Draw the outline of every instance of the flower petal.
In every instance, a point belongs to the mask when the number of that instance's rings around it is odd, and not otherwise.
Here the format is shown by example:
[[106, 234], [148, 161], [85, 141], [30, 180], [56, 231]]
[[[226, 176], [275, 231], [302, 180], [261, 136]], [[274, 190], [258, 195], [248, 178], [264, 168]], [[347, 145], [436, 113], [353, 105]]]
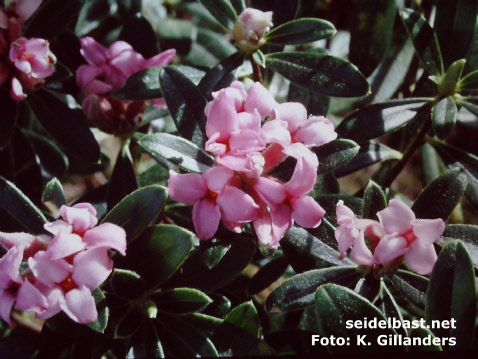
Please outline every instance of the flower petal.
[[48, 308], [48, 304], [47, 300], [43, 294], [34, 286], [26, 279], [20, 287], [18, 291], [15, 305], [15, 309], [25, 311], [25, 310], [32, 311], [36, 313], [40, 313], [44, 311]]
[[381, 211], [377, 212], [377, 215], [380, 221], [386, 232], [390, 234], [393, 233], [403, 234], [412, 228], [410, 223], [415, 219], [415, 215], [411, 209], [407, 205], [401, 201], [396, 199], [392, 199], [389, 203], [388, 207]]
[[85, 248], [85, 244], [82, 239], [79, 235], [67, 232], [63, 230], [53, 238], [48, 247], [47, 252], [51, 260], [55, 260], [67, 257], [75, 253], [79, 252]]
[[365, 243], [363, 232], [359, 232], [359, 234], [356, 238], [352, 249], [350, 253], [350, 258], [354, 260], [356, 263], [368, 266], [372, 266], [374, 263], [374, 258], [371, 252]]
[[325, 213], [325, 211], [312, 197], [308, 196], [302, 196], [291, 201], [292, 209], [292, 217], [297, 224], [303, 227], [308, 228], [315, 228], [319, 226], [321, 222], [321, 220]]
[[276, 209], [271, 211], [272, 236], [273, 241], [270, 247], [273, 248], [277, 248], [280, 241], [293, 224], [293, 221], [291, 217], [291, 208], [287, 205], [281, 205]]
[[194, 173], [182, 174], [178, 174], [170, 169], [169, 173], [170, 175], [168, 183], [169, 195], [175, 201], [191, 205], [195, 204], [198, 200], [206, 196], [208, 191], [205, 183], [203, 177], [199, 174]]
[[313, 188], [316, 182], [317, 177], [318, 161], [316, 155], [301, 143], [294, 143], [285, 150], [284, 153], [297, 159], [296, 167], [290, 180], [285, 185], [289, 194], [299, 197], [310, 192]]
[[260, 133], [249, 129], [247, 129], [232, 134], [229, 140], [229, 144], [231, 152], [239, 154], [247, 154], [253, 152], [257, 152], [261, 151], [265, 148], [266, 144], [261, 137]]
[[193, 216], [193, 221], [196, 232], [197, 237], [204, 240], [212, 238], [216, 232], [218, 228], [221, 216], [220, 210], [218, 205], [212, 201], [205, 199], [207, 200], [200, 200], [194, 205], [192, 214]]
[[287, 102], [281, 104], [274, 108], [273, 115], [274, 119], [285, 121], [288, 125], [287, 129], [292, 135], [296, 132], [301, 124], [307, 120], [307, 111], [303, 104], [296, 102]]
[[433, 245], [431, 244], [423, 244], [418, 241], [414, 241], [409, 247], [408, 251], [405, 255], [405, 261], [411, 270], [419, 274], [423, 275], [427, 275], [431, 273], [435, 264], [437, 259], [437, 255]]
[[274, 108], [278, 105], [272, 95], [263, 85], [256, 81], [249, 89], [247, 98], [244, 103], [244, 108], [246, 112], [253, 113], [255, 109], [256, 109], [261, 117], [262, 118], [269, 116]]
[[107, 279], [113, 268], [113, 261], [109, 258], [107, 248], [94, 248], [82, 252], [76, 255], [73, 262], [73, 271], [72, 278], [75, 283], [79, 286], [85, 285], [87, 287], [91, 290], [95, 289]]
[[63, 259], [51, 260], [47, 252], [45, 251], [39, 251], [35, 256], [28, 259], [28, 263], [30, 268], [37, 279], [41, 282], [49, 286], [52, 286], [63, 281], [68, 277], [70, 273], [73, 268], [72, 265], [67, 262]]
[[291, 135], [287, 127], [287, 122], [280, 120], [274, 120], [268, 121], [262, 126], [261, 133], [263, 138], [266, 143], [279, 143], [282, 147], [286, 148], [290, 145], [291, 141]]
[[257, 216], [259, 207], [249, 195], [237, 188], [228, 186], [224, 190], [217, 198], [216, 202], [219, 206], [224, 220], [231, 222], [248, 222], [254, 220]]
[[12, 282], [21, 283], [22, 280], [19, 274], [20, 265], [22, 260], [23, 254], [23, 247], [13, 247], [7, 251], [7, 252], [0, 260], [0, 289], [5, 289], [9, 288]]
[[61, 217], [73, 226], [73, 231], [79, 234], [83, 234], [87, 230], [95, 226], [98, 221], [96, 217], [97, 212], [91, 204], [87, 203], [78, 203], [71, 207], [64, 205], [61, 206], [60, 211]]
[[64, 297], [65, 298], [60, 298], [60, 306], [65, 313], [73, 320], [78, 323], [85, 324], [89, 323], [96, 320], [98, 315], [94, 299], [89, 289], [85, 286], [81, 286], [80, 288], [69, 291]]
[[239, 125], [237, 118], [237, 111], [236, 111], [233, 98], [222, 93], [210, 103], [211, 105], [206, 107], [208, 111], [205, 110], [207, 118], [206, 129], [206, 133], [208, 138], [219, 132], [219, 136], [216, 140], [219, 142], [228, 138], [232, 132], [238, 131]]
[[445, 228], [445, 222], [441, 219], [416, 219], [411, 222], [413, 229], [414, 234], [422, 244], [431, 244], [441, 237]]
[[221, 166], [216, 166], [204, 172], [202, 175], [208, 189], [214, 192], [219, 193], [224, 189], [231, 179], [235, 173], [231, 169]]
[[300, 142], [307, 146], [320, 146], [325, 144], [337, 138], [337, 134], [331, 121], [326, 118], [322, 116], [315, 117], [315, 116], [301, 123], [296, 133], [294, 134], [293, 139], [294, 142]]
[[114, 224], [110, 223], [104, 223], [87, 231], [86, 231], [83, 237], [83, 240], [86, 245], [87, 250], [88, 249], [98, 248], [115, 249], [124, 256], [126, 249], [126, 233], [124, 229]]
[[10, 318], [11, 309], [12, 309], [15, 299], [15, 297], [8, 291], [0, 290], [0, 315], [6, 323], [7, 322], [12, 328], [14, 325]]
[[374, 256], [377, 264], [383, 264], [395, 259], [403, 255], [407, 252], [408, 248], [408, 244], [407, 240], [403, 237], [395, 234], [389, 234], [382, 237], [374, 251]]
[[176, 50], [174, 49], [169, 49], [165, 51], [164, 51], [159, 54], [154, 56], [151, 58], [146, 60], [143, 65], [143, 69], [149, 68], [155, 66], [165, 66], [171, 63], [171, 62], [176, 54]]
[[274, 209], [278, 207], [285, 199], [287, 195], [286, 189], [284, 185], [278, 182], [272, 180], [266, 177], [259, 177], [254, 185], [254, 189], [257, 193], [268, 206]]

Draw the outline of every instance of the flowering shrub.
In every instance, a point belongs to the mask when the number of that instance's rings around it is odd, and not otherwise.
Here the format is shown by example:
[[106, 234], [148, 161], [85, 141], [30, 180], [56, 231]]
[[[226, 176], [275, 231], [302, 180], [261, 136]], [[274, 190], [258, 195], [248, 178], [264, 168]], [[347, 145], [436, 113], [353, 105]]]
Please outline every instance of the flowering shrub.
[[424, 351], [476, 351], [478, 344], [476, 274], [477, 265], [478, 149], [476, 145], [478, 106], [477, 2], [461, 0], [357, 1], [122, 0], [0, 0], [0, 352], [2, 357], [43, 358], [137, 358], [217, 356], [310, 355]]

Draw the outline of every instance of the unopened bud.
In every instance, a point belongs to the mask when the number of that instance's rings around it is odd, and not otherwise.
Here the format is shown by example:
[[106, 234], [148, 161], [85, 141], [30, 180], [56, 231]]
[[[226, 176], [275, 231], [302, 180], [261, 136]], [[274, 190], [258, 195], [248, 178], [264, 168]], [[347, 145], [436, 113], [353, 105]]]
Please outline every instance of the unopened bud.
[[263, 12], [259, 10], [251, 8], [246, 8], [239, 16], [234, 26], [233, 35], [238, 47], [248, 52], [250, 52], [262, 46], [265, 41], [263, 38], [265, 34], [269, 31], [272, 25], [272, 12]]

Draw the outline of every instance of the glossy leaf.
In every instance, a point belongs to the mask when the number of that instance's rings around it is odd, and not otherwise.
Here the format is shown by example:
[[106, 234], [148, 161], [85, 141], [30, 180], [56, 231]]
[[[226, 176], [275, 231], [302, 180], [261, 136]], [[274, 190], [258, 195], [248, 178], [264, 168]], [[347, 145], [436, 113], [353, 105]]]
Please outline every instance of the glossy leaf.
[[63, 193], [63, 188], [60, 182], [57, 178], [54, 178], [48, 182], [43, 192], [42, 197], [42, 201], [45, 202], [53, 201], [58, 208], [62, 206], [67, 204], [64, 192]]
[[375, 277], [373, 273], [369, 273], [363, 277], [359, 279], [355, 287], [354, 291], [361, 296], [367, 299], [373, 304], [378, 297], [380, 290], [380, 280]]
[[[208, 241], [207, 246], [201, 253], [201, 256], [204, 263], [210, 269], [219, 263], [227, 252], [228, 252], [231, 247], [231, 243], [223, 243], [214, 239]], [[205, 242], [201, 242], [202, 245]]]
[[434, 267], [430, 278], [430, 282], [427, 293], [426, 312], [426, 323], [431, 326], [434, 320], [455, 320], [455, 328], [451, 327], [450, 329], [442, 328], [433, 330], [436, 335], [442, 337], [456, 337], [456, 346], [449, 346], [449, 350], [461, 350], [470, 349], [473, 336], [473, 331], [475, 323], [476, 309], [476, 298], [475, 277], [473, 264], [463, 244], [457, 241], [448, 244], [441, 252]]
[[129, 143], [125, 143], [118, 154], [114, 168], [108, 185], [107, 206], [110, 210], [120, 202], [125, 197], [134, 191], [138, 188], [133, 160], [129, 148]]
[[362, 218], [370, 219], [374, 220], [378, 220], [376, 213], [386, 208], [387, 206], [387, 200], [383, 191], [378, 184], [371, 180], [370, 180], [366, 188], [365, 187], [364, 195], [362, 211]]
[[457, 103], [465, 108], [476, 116], [478, 116], [478, 100], [475, 98], [469, 97], [465, 97], [467, 98], [459, 98], [457, 99]]
[[247, 290], [250, 295], [259, 293], [268, 287], [282, 276], [282, 275], [286, 270], [289, 265], [287, 258], [283, 256], [274, 258], [269, 262], [259, 269], [257, 273], [253, 276], [250, 282]]
[[478, 207], [478, 157], [450, 146], [446, 144], [430, 139], [429, 142], [434, 148], [448, 167], [453, 168], [458, 168], [463, 169], [468, 178], [468, 185], [465, 192], [466, 195], [475, 206]]
[[174, 288], [174, 289], [162, 292], [156, 301], [160, 310], [170, 313], [176, 313], [185, 314], [197, 312], [202, 310], [212, 302], [212, 299], [202, 292], [196, 289], [190, 288]]
[[30, 199], [23, 194], [13, 183], [0, 176], [0, 208], [4, 210], [23, 226], [28, 231], [33, 234], [39, 234], [44, 232], [43, 226], [47, 221], [42, 212], [32, 203]]
[[110, 280], [110, 284], [113, 291], [120, 296], [125, 298], [132, 299], [136, 299], [142, 296], [146, 288], [145, 283], [142, 277], [137, 273], [133, 271], [123, 269], [115, 268], [111, 276]]
[[324, 145], [314, 148], [313, 151], [317, 156], [319, 160], [319, 165], [318, 174], [321, 174], [327, 172], [343, 165], [349, 162], [358, 152], [360, 148], [358, 144], [353, 141], [344, 139], [338, 139]]
[[9, 92], [1, 88], [0, 93], [0, 103], [2, 116], [2, 120], [0, 122], [0, 149], [2, 149], [8, 144], [13, 133], [17, 117], [18, 105], [15, 101], [11, 99]]
[[459, 169], [451, 169], [446, 172], [427, 185], [427, 186], [420, 194], [414, 203], [412, 209], [418, 219], [432, 219], [439, 218], [446, 220], [460, 200], [467, 186], [468, 182], [467, 177], [463, 170]]
[[446, 67], [456, 60], [463, 58], [466, 56], [473, 35], [478, 11], [478, 4], [472, 0], [450, 0], [446, 1], [438, 1], [436, 11], [434, 27], [443, 56], [444, 65]]
[[314, 304], [315, 293], [318, 287], [326, 283], [335, 283], [343, 285], [349, 285], [358, 279], [359, 275], [354, 266], [337, 266], [335, 267], [313, 270], [298, 274], [293, 276], [273, 290], [266, 299], [266, 309], [272, 312], [293, 310], [306, 307]]
[[161, 67], [160, 65], [139, 71], [128, 77], [123, 87], [113, 92], [114, 96], [119, 99], [124, 101], [128, 101], [148, 99], [153, 99], [162, 97], [162, 93], [160, 87], [158, 78]]
[[344, 324], [348, 320], [358, 320], [363, 321], [365, 316], [369, 320], [386, 320], [382, 313], [374, 306], [370, 302], [349, 289], [335, 284], [325, 284], [317, 289], [315, 300], [315, 307], [317, 319], [318, 333], [324, 337], [329, 337], [333, 335], [336, 337], [348, 337], [355, 338], [360, 335], [366, 335], [365, 341], [371, 344], [366, 346], [361, 346], [357, 344], [356, 340], [350, 340], [350, 346], [328, 346], [329, 351], [333, 353], [340, 352], [350, 352], [352, 349], [355, 353], [366, 352], [378, 352], [382, 351], [399, 350], [398, 347], [389, 346], [383, 347], [378, 344], [377, 339], [379, 335], [396, 335], [396, 331], [390, 328], [378, 329], [359, 329], [355, 328], [347, 329]]
[[212, 341], [187, 321], [178, 316], [166, 316], [155, 321], [155, 327], [162, 342], [165, 353], [166, 356], [183, 357], [195, 357], [199, 356], [212, 357], [217, 357], [218, 355], [217, 351]]
[[200, 3], [204, 5], [207, 9], [214, 17], [218, 21], [227, 29], [232, 30], [237, 19], [237, 15], [234, 9], [231, 4], [228, 0], [200, 0]]
[[139, 330], [146, 318], [138, 306], [133, 308], [128, 310], [119, 320], [115, 328], [114, 335], [115, 339], [126, 339], [132, 336], [135, 332]]
[[[231, 301], [227, 297], [213, 293], [209, 293], [209, 297], [214, 301], [211, 303], [203, 310], [201, 315], [206, 315], [215, 317], [219, 318], [223, 318], [230, 312], [231, 308]], [[214, 321], [217, 322], [218, 318]]]
[[460, 240], [465, 247], [473, 262], [476, 268], [478, 265], [478, 226], [474, 225], [464, 224], [453, 224], [447, 226], [442, 236], [437, 242], [443, 246], [453, 241]]
[[179, 55], [186, 55], [190, 52], [193, 42], [196, 41], [197, 33], [197, 27], [192, 22], [180, 19], [167, 18], [157, 24], [157, 31], [159, 36], [165, 43], [168, 47], [176, 49]]
[[[380, 309], [387, 319], [390, 318], [395, 318], [399, 320], [403, 323], [403, 317], [400, 308], [397, 304], [394, 298], [385, 284], [385, 282], [381, 279], [380, 284], [379, 301], [378, 308]], [[407, 335], [407, 329], [397, 328], [397, 333]]]
[[232, 81], [234, 77], [231, 72], [235, 70], [243, 64], [245, 58], [244, 54], [240, 52], [236, 52], [225, 59], [208, 71], [204, 77], [197, 86], [202, 91], [208, 96], [212, 91], [216, 91], [221, 88], [229, 86]]
[[95, 304], [97, 309], [98, 315], [97, 319], [93, 322], [89, 323], [88, 326], [95, 331], [103, 333], [106, 328], [108, 323], [109, 313], [109, 307], [108, 309], [105, 294], [98, 288], [91, 292], [91, 293], [95, 301]]
[[156, 331], [156, 329], [151, 320], [146, 320], [133, 337], [131, 342], [132, 346], [129, 351], [127, 355], [127, 359], [154, 358], [164, 358], [165, 356], [163, 348], [160, 340]]
[[396, 14], [397, 6], [394, 1], [382, 0], [368, 0], [356, 2], [353, 14], [354, 17], [351, 31], [350, 48], [349, 58], [352, 63], [356, 64], [365, 76], [369, 76], [382, 60], [388, 51], [392, 36], [392, 32]]
[[396, 130], [404, 126], [417, 116], [420, 111], [427, 104], [426, 99], [413, 98], [404, 100], [396, 100], [378, 104], [373, 104], [357, 111], [345, 118], [336, 129], [336, 131], [340, 137], [351, 139], [360, 143], [361, 142], [379, 137]]
[[445, 139], [452, 132], [454, 128], [456, 123], [457, 111], [457, 107], [453, 98], [449, 96], [438, 101], [434, 107], [432, 119], [433, 119], [433, 125], [434, 131], [438, 138]]
[[27, 38], [41, 38], [49, 40], [61, 33], [68, 25], [73, 22], [79, 13], [83, 4], [84, 0], [73, 0], [69, 1], [57, 0], [45, 0], [31, 18], [28, 19], [23, 36]]
[[343, 176], [378, 162], [390, 160], [395, 159], [401, 159], [403, 154], [391, 148], [376, 141], [372, 140], [372, 141], [361, 143], [359, 151], [355, 157], [351, 159], [351, 161], [344, 165], [334, 171], [337, 177]]
[[59, 143], [71, 153], [84, 160], [90, 162], [96, 162], [100, 156], [100, 151], [99, 146], [88, 126], [82, 110], [75, 110], [71, 109], [61, 100], [46, 90], [39, 90], [33, 93], [29, 93], [27, 98], [28, 102], [36, 116], [43, 126], [52, 136]]
[[330, 22], [315, 18], [300, 18], [302, 19], [293, 20], [285, 23], [277, 27], [275, 27], [269, 32], [265, 34], [264, 38], [268, 44], [269, 43], [279, 45], [291, 45], [302, 44], [327, 38], [333, 35], [336, 31], [334, 26]]
[[[213, 65], [216, 65], [219, 61], [224, 59], [237, 52], [237, 48], [221, 33], [216, 32], [207, 28], [202, 27], [198, 27], [197, 36], [196, 42], [193, 45], [193, 50], [194, 50], [195, 45], [199, 47], [200, 46], [212, 56], [217, 59]], [[188, 55], [187, 59], [193, 58], [194, 51], [191, 51]]]
[[462, 78], [459, 83], [458, 85], [459, 89], [468, 90], [476, 89], [478, 86], [478, 70], [475, 70]]
[[196, 124], [204, 134], [205, 133], [206, 121], [204, 113], [204, 109], [207, 103], [206, 99], [192, 81], [185, 76], [173, 67], [168, 66], [163, 69], [160, 74], [160, 83], [164, 98], [178, 130], [183, 137], [190, 140], [193, 136]]
[[156, 185], [151, 185], [137, 190], [126, 197], [109, 212], [107, 214], [102, 221], [102, 223], [109, 222], [121, 226], [126, 232], [128, 242], [130, 242], [143, 232], [146, 228], [156, 217], [164, 207], [167, 197], [168, 190], [162, 186]]
[[283, 52], [281, 53], [274, 53], [266, 55], [266, 67], [270, 68], [291, 81], [301, 86], [313, 91], [332, 96], [345, 97], [365, 96], [369, 91], [369, 86], [366, 80], [357, 68], [348, 61], [335, 57], [318, 53], [306, 52]]
[[410, 9], [403, 9], [400, 14], [417, 53], [423, 65], [431, 75], [440, 76], [442, 75], [444, 71], [442, 58], [437, 38], [432, 28], [422, 16], [416, 12]]
[[419, 307], [424, 308], [425, 304], [425, 299], [428, 283], [429, 282], [428, 278], [403, 270], [399, 270], [390, 277], [393, 285], [405, 298], [413, 304]]
[[138, 142], [140, 146], [153, 155], [153, 157], [158, 156], [178, 165], [181, 168], [187, 171], [201, 173], [213, 166], [214, 160], [203, 150], [187, 140], [180, 137], [165, 133], [157, 133], [150, 135], [146, 135]]
[[256, 337], [259, 337], [260, 327], [259, 316], [258, 318], [257, 310], [251, 301], [240, 304], [240, 305], [232, 309], [230, 313], [225, 317], [224, 321], [228, 323], [232, 324], [247, 331]]
[[110, 14], [111, 7], [108, 0], [102, 0], [98, 1], [87, 1], [82, 8], [79, 15], [75, 28], [75, 33], [81, 37], [86, 35], [95, 28], [99, 25], [102, 19]]
[[141, 261], [132, 263], [133, 269], [145, 279], [148, 285], [153, 286], [160, 284], [166, 280], [176, 272], [179, 267], [186, 259], [193, 246], [194, 233], [175, 225], [160, 224], [146, 229], [139, 239], [131, 244], [128, 249], [130, 258], [141, 258]]

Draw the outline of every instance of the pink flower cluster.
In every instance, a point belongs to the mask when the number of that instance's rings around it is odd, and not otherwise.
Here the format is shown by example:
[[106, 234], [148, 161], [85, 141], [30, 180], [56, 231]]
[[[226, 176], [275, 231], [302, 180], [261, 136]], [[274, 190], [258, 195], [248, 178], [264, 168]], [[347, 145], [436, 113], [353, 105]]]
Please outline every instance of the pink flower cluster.
[[[125, 83], [126, 79], [135, 72], [155, 66], [165, 66], [169, 64], [176, 54], [176, 50], [172, 49], [163, 52], [147, 60], [133, 49], [131, 45], [123, 41], [116, 41], [109, 48], [105, 48], [91, 37], [85, 37], [81, 40], [81, 53], [88, 63], [79, 67], [76, 72], [77, 82], [85, 98], [83, 102], [83, 109], [87, 117], [96, 123], [99, 128], [108, 133], [117, 134], [130, 133], [141, 121], [145, 106], [145, 101], [124, 102], [109, 96], [111, 91], [121, 88]], [[165, 108], [165, 103], [163, 98], [152, 100], [153, 105]]]
[[[205, 149], [215, 155], [216, 166], [200, 174], [181, 174], [171, 171], [168, 186], [171, 198], [182, 203], [193, 205], [193, 220], [198, 239], [208, 239], [213, 237], [221, 220], [225, 227], [236, 232], [241, 232], [245, 223], [252, 222], [261, 245], [277, 248], [280, 240], [294, 223], [309, 228], [318, 226], [325, 212], [313, 198], [307, 195], [313, 188], [317, 178], [318, 158], [309, 148], [322, 145], [335, 139], [336, 135], [333, 124], [327, 118], [313, 116], [308, 119], [306, 109], [302, 104], [289, 102], [278, 104], [267, 90], [259, 83], [254, 83], [247, 92], [241, 82], [235, 81], [230, 86], [212, 94], [214, 98], [204, 109], [207, 117], [206, 132], [208, 138]], [[288, 182], [284, 183], [267, 174], [274, 168], [289, 155], [297, 160], [292, 176]]]
[[62, 206], [60, 212], [62, 218], [54, 222], [45, 224], [45, 229], [54, 236], [43, 235], [36, 237], [26, 233], [0, 233], [0, 242], [8, 251], [0, 260], [0, 316], [12, 326], [10, 315], [11, 309], [33, 311], [39, 319], [48, 319], [63, 310], [73, 320], [79, 323], [88, 323], [96, 320], [98, 314], [93, 296], [91, 292], [107, 279], [113, 268], [113, 262], [108, 255], [108, 249], [115, 249], [124, 256], [126, 248], [126, 234], [122, 228], [109, 222], [97, 226], [96, 210], [88, 203], [79, 203], [72, 207]]
[[10, 97], [16, 101], [22, 101], [26, 96], [23, 89], [32, 90], [39, 89], [43, 84], [45, 78], [53, 74], [55, 70], [56, 58], [49, 49], [49, 44], [47, 40], [36, 38], [28, 39], [22, 36], [23, 23], [34, 13], [41, 4], [42, 0], [17, 0], [9, 3], [5, 9], [0, 9], [0, 86], [10, 83]]
[[357, 219], [352, 211], [339, 200], [336, 208], [337, 222], [338, 226], [335, 232], [341, 259], [345, 256], [350, 247], [352, 248], [349, 254], [352, 259], [359, 264], [368, 266], [379, 265], [385, 265], [392, 261], [402, 258], [411, 270], [419, 274], [426, 275], [430, 274], [437, 259], [436, 253], [433, 244], [442, 234], [446, 226], [442, 219], [416, 219], [415, 215], [411, 209], [402, 202], [396, 199], [391, 199], [388, 207], [377, 213], [380, 222], [364, 219]]

